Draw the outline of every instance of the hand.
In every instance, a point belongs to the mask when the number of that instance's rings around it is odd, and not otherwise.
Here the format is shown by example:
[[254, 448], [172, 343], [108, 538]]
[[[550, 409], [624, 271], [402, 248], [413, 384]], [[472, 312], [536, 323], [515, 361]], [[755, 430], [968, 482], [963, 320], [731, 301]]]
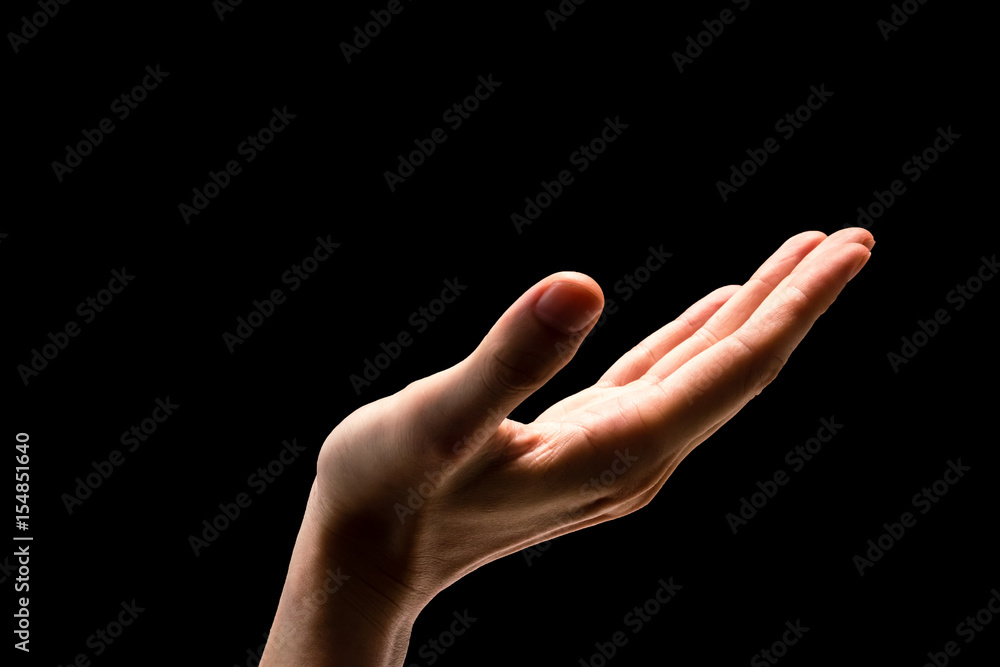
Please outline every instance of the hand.
[[[319, 455], [316, 478], [263, 665], [298, 664], [400, 665], [415, 616], [436, 594], [461, 577], [494, 560], [540, 542], [631, 513], [649, 503], [684, 457], [725, 423], [775, 378], [805, 334], [865, 263], [875, 242], [867, 231], [853, 227], [828, 236], [810, 231], [787, 240], [744, 285], [723, 287], [702, 298], [676, 320], [649, 336], [614, 364], [596, 384], [553, 405], [527, 425], [506, 418], [509, 413], [568, 362], [603, 310], [602, 291], [590, 277], [569, 271], [551, 275], [530, 288], [503, 315], [472, 354], [458, 364], [354, 411], [329, 435]], [[335, 601], [303, 612], [301, 601], [322, 582], [316, 574], [335, 566], [349, 577]], [[309, 632], [287, 635], [290, 619]]]

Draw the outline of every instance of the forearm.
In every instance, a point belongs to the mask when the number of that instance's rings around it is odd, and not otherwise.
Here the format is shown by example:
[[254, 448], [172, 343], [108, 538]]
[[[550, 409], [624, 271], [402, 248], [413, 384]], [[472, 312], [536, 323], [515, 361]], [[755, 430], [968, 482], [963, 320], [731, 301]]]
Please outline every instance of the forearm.
[[377, 590], [350, 566], [365, 554], [349, 553], [342, 544], [333, 543], [326, 525], [328, 518], [319, 509], [315, 483], [293, 551], [285, 583], [260, 667], [400, 667], [404, 662], [412, 626], [421, 607], [392, 598]]

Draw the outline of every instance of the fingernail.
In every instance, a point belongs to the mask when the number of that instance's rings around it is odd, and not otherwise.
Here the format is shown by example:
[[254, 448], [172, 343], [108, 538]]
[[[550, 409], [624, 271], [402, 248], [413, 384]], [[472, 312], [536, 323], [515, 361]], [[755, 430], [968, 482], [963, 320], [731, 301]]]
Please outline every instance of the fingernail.
[[545, 324], [567, 334], [577, 333], [596, 317], [601, 307], [600, 299], [592, 292], [571, 282], [555, 282], [546, 289], [535, 305], [535, 313]]
[[865, 265], [870, 258], [871, 253], [870, 251], [859, 260], [854, 269], [848, 280], [849, 281], [853, 279], [860, 271]]

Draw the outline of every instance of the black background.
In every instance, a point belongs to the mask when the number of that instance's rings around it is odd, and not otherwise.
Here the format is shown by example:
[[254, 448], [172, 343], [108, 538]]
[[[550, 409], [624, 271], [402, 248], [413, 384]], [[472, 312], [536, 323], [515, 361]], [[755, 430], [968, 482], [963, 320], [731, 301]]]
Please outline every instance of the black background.
[[[520, 5], [412, 2], [348, 64], [339, 46], [384, 3], [282, 3], [247, 0], [220, 19], [212, 3], [69, 3], [15, 53], [7, 42], [8, 176], [0, 255], [5, 301], [4, 439], [11, 455], [18, 431], [31, 434], [31, 655], [15, 651], [15, 664], [66, 665], [83, 652], [96, 664], [246, 665], [270, 626], [323, 439], [352, 410], [462, 359], [520, 293], [551, 272], [570, 268], [593, 276], [619, 305], [561, 374], [511, 416], [522, 421], [595, 380], [619, 355], [715, 286], [742, 282], [784, 239], [807, 228], [831, 232], [856, 222], [858, 212], [946, 127], [962, 137], [870, 227], [878, 242], [870, 262], [808, 336], [776, 382], [687, 460], [649, 507], [624, 519], [554, 540], [538, 559], [517, 554], [484, 567], [440, 594], [415, 624], [406, 665], [430, 665], [420, 648], [447, 628], [453, 612], [466, 610], [478, 620], [434, 665], [578, 665], [620, 629], [630, 638], [608, 665], [746, 664], [798, 618], [810, 630], [779, 664], [921, 664], [952, 639], [962, 647], [953, 664], [990, 665], [1000, 646], [1000, 621], [965, 644], [955, 625], [982, 608], [999, 582], [996, 552], [995, 312], [999, 286], [990, 281], [959, 311], [946, 297], [997, 251], [990, 196], [996, 169], [984, 63], [989, 18], [944, 2], [928, 2], [886, 41], [876, 23], [894, 11], [888, 2], [847, 9], [832, 3], [697, 2], [665, 7], [591, 0], [553, 30], [544, 14], [556, 1]], [[425, 305], [455, 276], [469, 288], [359, 397], [348, 380]], [[862, 577], [851, 560], [959, 457], [972, 470]], [[510, 216], [569, 164], [569, 154], [599, 133], [608, 116], [629, 127], [538, 219], [518, 233]], [[725, 517], [785, 464], [784, 453], [815, 435], [824, 416], [845, 428], [734, 536]], [[307, 449], [197, 558], [187, 541], [293, 438]], [[189, 225], [177, 210], [272, 117], [275, 106], [296, 117]], [[70, 515], [62, 498], [167, 396], [181, 407]], [[123, 266], [136, 279], [27, 385], [17, 370], [63, 326]], [[71, 172], [58, 180], [52, 167], [157, 63], [170, 75]], [[289, 298], [231, 355], [221, 335], [277, 287]], [[450, 138], [392, 193], [382, 174], [439, 126]], [[715, 184], [771, 135], [782, 147], [724, 203]], [[684, 589], [636, 635], [622, 618], [670, 577]], [[681, 73], [671, 57], [727, 7], [737, 19]], [[896, 373], [886, 358], [941, 307], [952, 319]], [[456, 131], [440, 115], [490, 74], [503, 85]], [[780, 138], [773, 126], [822, 84], [835, 94], [792, 138]], [[327, 236], [342, 246], [292, 293], [280, 276]], [[626, 302], [613, 286], [661, 244], [672, 259]], [[132, 599], [146, 611], [98, 657], [86, 641]], [[4, 32], [17, 30], [38, 5], [19, 1], [5, 7]], [[13, 600], [13, 574], [5, 570], [3, 586]]]

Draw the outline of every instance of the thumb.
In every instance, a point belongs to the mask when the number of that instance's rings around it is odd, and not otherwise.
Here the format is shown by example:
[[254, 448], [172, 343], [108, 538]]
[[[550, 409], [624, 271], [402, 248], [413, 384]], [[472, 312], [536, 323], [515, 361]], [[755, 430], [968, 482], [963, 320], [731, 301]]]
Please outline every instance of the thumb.
[[428, 383], [424, 388], [434, 415], [425, 415], [423, 419], [433, 422], [438, 433], [451, 439], [469, 438], [478, 431], [477, 443], [482, 437], [482, 428], [491, 435], [511, 411], [554, 376], [573, 356], [603, 310], [604, 300], [601, 288], [593, 279], [581, 273], [566, 271], [550, 275], [530, 288], [504, 313], [469, 357], [450, 368], [426, 379]]

